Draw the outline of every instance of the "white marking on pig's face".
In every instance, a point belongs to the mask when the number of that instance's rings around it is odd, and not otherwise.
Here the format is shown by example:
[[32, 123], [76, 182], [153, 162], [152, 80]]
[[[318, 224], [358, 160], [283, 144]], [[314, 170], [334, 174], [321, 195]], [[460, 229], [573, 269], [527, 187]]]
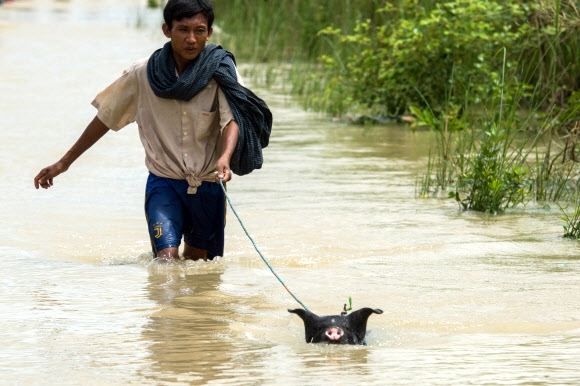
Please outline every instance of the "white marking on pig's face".
[[335, 323], [335, 319], [333, 317], [331, 320], [331, 323]]

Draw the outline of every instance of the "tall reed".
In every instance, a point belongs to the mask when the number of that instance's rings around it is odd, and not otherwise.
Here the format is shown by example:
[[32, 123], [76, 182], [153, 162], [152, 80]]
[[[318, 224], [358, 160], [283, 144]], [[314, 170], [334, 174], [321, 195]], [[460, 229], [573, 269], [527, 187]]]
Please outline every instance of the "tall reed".
[[331, 47], [326, 40], [318, 35], [319, 31], [330, 25], [349, 31], [353, 30], [357, 20], [370, 19], [376, 22], [382, 22], [381, 16], [376, 12], [385, 0], [292, 0], [282, 1], [260, 0], [215, 0], [216, 24], [223, 32], [219, 37], [220, 43], [227, 49], [233, 51], [240, 59], [256, 62], [279, 62], [314, 61], [322, 54], [331, 54], [336, 47]]

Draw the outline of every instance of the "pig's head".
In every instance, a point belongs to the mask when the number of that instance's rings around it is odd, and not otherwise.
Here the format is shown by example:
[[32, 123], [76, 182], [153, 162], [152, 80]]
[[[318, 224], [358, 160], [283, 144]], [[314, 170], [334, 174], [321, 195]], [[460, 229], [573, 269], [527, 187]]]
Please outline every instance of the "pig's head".
[[291, 313], [294, 313], [301, 317], [304, 323], [305, 329], [305, 337], [307, 343], [355, 344], [364, 344], [364, 340], [366, 333], [366, 327], [369, 316], [374, 313], [379, 314], [383, 314], [381, 309], [363, 308], [344, 316], [340, 315], [326, 316], [320, 317], [310, 312], [303, 309], [299, 309], [287, 310]]

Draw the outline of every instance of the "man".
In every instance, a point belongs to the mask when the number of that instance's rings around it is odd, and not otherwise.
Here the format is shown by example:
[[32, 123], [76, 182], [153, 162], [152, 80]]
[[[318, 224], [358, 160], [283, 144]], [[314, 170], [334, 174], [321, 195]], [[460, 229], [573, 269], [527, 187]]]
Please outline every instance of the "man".
[[154, 255], [167, 259], [178, 259], [182, 236], [184, 240], [183, 258], [197, 260], [223, 256], [225, 217], [225, 197], [219, 181], [228, 182], [234, 172], [240, 176], [262, 166], [262, 148], [267, 146], [272, 124], [271, 112], [263, 101], [239, 83], [233, 55], [213, 44], [205, 45], [212, 35], [213, 7], [205, 0], [169, 0], [164, 10], [163, 34], [171, 40], [149, 58], [135, 63], [125, 71], [122, 76], [97, 95], [93, 103], [99, 112], [68, 152], [58, 162], [41, 170], [34, 180], [35, 188], [51, 188], [55, 177], [67, 170], [73, 162], [110, 130], [116, 131], [133, 122], [137, 122], [149, 172], [146, 189], [145, 209]]

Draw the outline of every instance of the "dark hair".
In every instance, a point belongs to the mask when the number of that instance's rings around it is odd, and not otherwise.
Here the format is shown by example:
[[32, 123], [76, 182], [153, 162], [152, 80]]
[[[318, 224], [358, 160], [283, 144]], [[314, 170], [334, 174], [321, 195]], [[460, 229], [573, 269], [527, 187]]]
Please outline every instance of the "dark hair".
[[164, 20], [171, 30], [173, 21], [179, 21], [184, 18], [188, 18], [200, 13], [207, 17], [208, 29], [212, 26], [214, 19], [214, 11], [211, 3], [207, 0], [169, 0], [165, 7], [163, 12]]

